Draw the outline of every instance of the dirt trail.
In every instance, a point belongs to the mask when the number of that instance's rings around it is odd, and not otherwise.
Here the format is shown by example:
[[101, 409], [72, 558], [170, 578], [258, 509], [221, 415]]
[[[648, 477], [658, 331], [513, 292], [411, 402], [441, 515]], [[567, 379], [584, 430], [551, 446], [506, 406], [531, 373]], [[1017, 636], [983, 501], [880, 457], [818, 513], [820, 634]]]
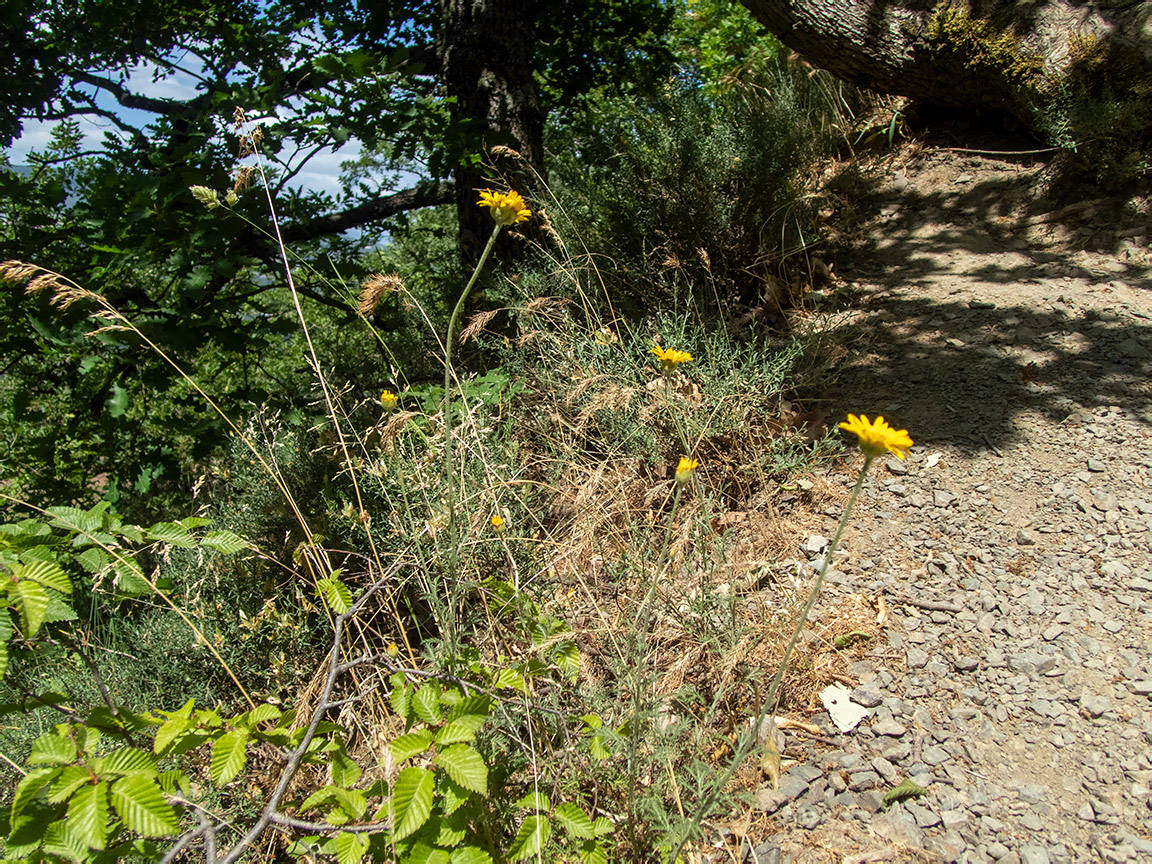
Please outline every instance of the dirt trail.
[[[906, 463], [889, 460], [870, 480], [821, 603], [827, 613], [848, 594], [885, 597], [891, 612], [885, 641], [850, 668], [859, 685], [853, 698], [872, 712], [854, 730], [840, 735], [826, 714], [815, 716], [835, 745], [789, 738], [781, 790], [761, 789], [743, 861], [927, 861], [1002, 862], [1152, 861], [1152, 369], [1152, 276], [1148, 244], [1152, 223], [1148, 202], [1078, 201], [1058, 206], [1036, 197], [1045, 168], [939, 151], [912, 152], [892, 172], [875, 202], [867, 237], [836, 269], [855, 297], [852, 324], [866, 350], [842, 374], [830, 411], [883, 415], [918, 443]], [[928, 794], [883, 808], [883, 794], [908, 777]]]

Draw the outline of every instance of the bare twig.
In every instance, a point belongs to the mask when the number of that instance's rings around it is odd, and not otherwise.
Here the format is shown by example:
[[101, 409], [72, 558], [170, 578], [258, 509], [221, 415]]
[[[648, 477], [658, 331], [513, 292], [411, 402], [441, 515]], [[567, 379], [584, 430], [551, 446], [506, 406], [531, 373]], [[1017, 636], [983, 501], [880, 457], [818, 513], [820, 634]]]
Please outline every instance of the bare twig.
[[[346, 623], [358, 615], [365, 605], [406, 563], [401, 561], [396, 563], [379, 579], [345, 612], [335, 619], [328, 671], [321, 694], [308, 726], [298, 746], [288, 754], [287, 761], [276, 787], [269, 798], [260, 816], [248, 831], [222, 859], [222, 864], [234, 864], [271, 824], [288, 824], [284, 820], [292, 818], [279, 813], [278, 807], [310, 746], [319, 724], [325, 713], [344, 700], [330, 700], [334, 684], [341, 671], [340, 648]], [[342, 826], [340, 830], [353, 830], [352, 826]], [[383, 830], [384, 825], [379, 823], [376, 830]]]

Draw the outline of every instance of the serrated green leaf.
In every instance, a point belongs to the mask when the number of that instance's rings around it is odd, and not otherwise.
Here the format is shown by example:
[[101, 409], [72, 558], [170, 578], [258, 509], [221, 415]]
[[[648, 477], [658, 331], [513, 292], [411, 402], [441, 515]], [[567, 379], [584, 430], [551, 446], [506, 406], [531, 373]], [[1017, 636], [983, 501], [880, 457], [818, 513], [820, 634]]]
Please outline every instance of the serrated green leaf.
[[435, 778], [431, 771], [415, 767], [409, 767], [401, 771], [394, 786], [392, 799], [393, 825], [393, 839], [398, 841], [407, 837], [423, 826], [430, 815], [435, 785]]
[[211, 774], [214, 784], [222, 786], [232, 781], [240, 772], [246, 763], [247, 749], [249, 734], [247, 730], [237, 729], [224, 734], [214, 742], [211, 757]]
[[323, 579], [319, 584], [325, 589], [323, 595], [326, 603], [337, 615], [344, 615], [352, 605], [352, 597], [348, 588], [336, 578]]
[[607, 817], [600, 816], [595, 819], [593, 823], [593, 829], [597, 837], [602, 837], [615, 832], [615, 826]]
[[472, 795], [470, 791], [456, 783], [450, 777], [446, 777], [441, 780], [437, 788], [440, 806], [445, 815], [451, 815], [468, 802]]
[[70, 830], [78, 839], [89, 847], [97, 849], [104, 849], [107, 840], [108, 804], [108, 784], [103, 782], [93, 785], [82, 786], [72, 797], [67, 808], [67, 820]]
[[176, 832], [179, 826], [174, 808], [166, 802], [159, 786], [154, 780], [139, 774], [124, 777], [114, 782], [111, 788], [111, 798], [113, 806], [129, 829], [147, 837], [167, 836]]
[[475, 846], [465, 846], [453, 850], [450, 859], [450, 864], [492, 864], [492, 859], [489, 853]]
[[33, 744], [28, 760], [28, 764], [65, 765], [75, 761], [78, 754], [76, 744], [70, 738], [54, 733], [48, 733], [38, 738]]
[[35, 560], [13, 568], [13, 577], [20, 579], [30, 579], [40, 584], [65, 594], [72, 594], [72, 584], [64, 570], [55, 561], [47, 561]]
[[191, 792], [190, 781], [184, 772], [180, 770], [174, 769], [158, 774], [157, 780], [162, 790], [168, 794], [176, 794], [178, 791], [187, 797]]
[[590, 754], [593, 758], [601, 760], [611, 757], [611, 752], [606, 745], [605, 740], [605, 736], [601, 734], [595, 734], [590, 739]]
[[167, 719], [157, 731], [153, 744], [154, 751], [157, 755], [164, 754], [171, 744], [190, 728], [192, 724], [189, 718], [175, 714]]
[[44, 613], [44, 623], [53, 623], [64, 621], [78, 620], [78, 616], [72, 607], [67, 601], [64, 596], [55, 591], [48, 591], [48, 603]]
[[500, 669], [493, 681], [492, 687], [497, 690], [501, 689], [510, 688], [523, 692], [527, 692], [527, 686], [522, 673], [518, 670], [510, 668]]
[[[395, 673], [392, 677], [393, 687], [389, 695], [389, 700], [392, 707], [396, 714], [403, 719], [407, 721], [410, 709], [411, 687], [405, 682], [403, 673]], [[394, 679], [399, 678], [401, 683], [397, 684]]]
[[342, 832], [336, 836], [335, 841], [337, 864], [357, 864], [363, 857], [368, 847], [367, 841], [362, 839], [359, 835], [349, 832]]
[[429, 681], [419, 688], [412, 697], [412, 707], [418, 718], [427, 723], [437, 725], [441, 722], [442, 716], [439, 709], [440, 703], [440, 695], [439, 686]]
[[[450, 720], [463, 719], [471, 715], [485, 720], [491, 712], [491, 698], [485, 694], [473, 694], [461, 698], [453, 704], [446, 718]], [[442, 703], [448, 701], [442, 697]]]
[[349, 787], [356, 783], [363, 771], [343, 746], [342, 747], [333, 754], [331, 765], [332, 782], [338, 786]]
[[202, 546], [212, 549], [223, 554], [234, 554], [249, 548], [249, 544], [237, 534], [226, 530], [214, 530], [205, 533], [200, 541]]
[[31, 769], [21, 780], [16, 788], [11, 809], [11, 817], [14, 821], [27, 804], [35, 798], [43, 787], [62, 773], [62, 769], [57, 766]]
[[64, 767], [59, 776], [48, 786], [48, 801], [53, 802], [61, 802], [68, 798], [82, 785], [92, 782], [92, 776], [86, 768], [76, 765]]
[[45, 589], [37, 583], [32, 581], [20, 581], [14, 587], [14, 600], [21, 618], [22, 631], [25, 638], [30, 639], [34, 637], [42, 624], [48, 605], [48, 595]]
[[534, 789], [516, 802], [514, 806], [518, 808], [535, 810], [540, 811], [547, 811], [551, 810], [551, 803], [548, 796]]
[[194, 516], [190, 516], [182, 519], [177, 523], [186, 529], [191, 530], [211, 524], [212, 520], [204, 517]]
[[107, 775], [145, 774], [150, 777], [155, 777], [158, 773], [156, 763], [152, 756], [141, 750], [133, 747], [127, 747], [116, 751], [101, 759], [101, 773]]
[[280, 708], [270, 703], [262, 703], [252, 710], [241, 715], [234, 720], [235, 724], [250, 729], [262, 722], [273, 720], [278, 720], [282, 713]]
[[553, 660], [562, 673], [571, 680], [575, 680], [579, 675], [580, 657], [579, 649], [573, 641], [565, 640], [556, 644], [553, 653]]
[[455, 848], [463, 843], [467, 834], [468, 824], [467, 811], [461, 810], [449, 816], [434, 816], [427, 827], [429, 830], [427, 836], [434, 836], [434, 845], [444, 848]]
[[46, 827], [44, 834], [43, 850], [50, 855], [68, 859], [79, 864], [88, 860], [88, 847], [66, 821], [54, 821]]
[[557, 807], [554, 814], [555, 821], [572, 837], [583, 839], [591, 839], [595, 837], [593, 823], [584, 810], [574, 803], [564, 803]]
[[52, 518], [50, 523], [53, 527], [57, 527], [86, 534], [99, 530], [102, 526], [102, 518], [74, 507], [64, 506], [47, 507], [45, 513]]
[[448, 851], [442, 849], [438, 849], [423, 841], [418, 841], [407, 851], [402, 860], [407, 864], [449, 864], [450, 859]]
[[159, 522], [146, 529], [145, 534], [151, 540], [163, 542], [181, 548], [194, 548], [196, 544], [190, 532], [182, 524], [171, 522]]
[[488, 768], [480, 754], [467, 744], [453, 744], [439, 751], [433, 762], [443, 768], [453, 781], [467, 789], [480, 794], [485, 794], [487, 790]]
[[550, 823], [546, 816], [532, 815], [525, 819], [512, 843], [509, 853], [510, 859], [514, 861], [523, 860], [537, 855], [540, 850], [549, 837], [551, 830]]
[[462, 717], [447, 721], [436, 733], [435, 739], [437, 744], [441, 746], [461, 742], [467, 743], [473, 740], [477, 732], [487, 720], [485, 716], [471, 715], [465, 715]]
[[332, 800], [336, 788], [330, 785], [326, 785], [312, 793], [298, 806], [301, 813]]
[[114, 578], [114, 584], [119, 594], [128, 597], [135, 597], [142, 596], [151, 592], [151, 585], [144, 575], [143, 571], [137, 562], [130, 558], [118, 559], [113, 568]]
[[88, 572], [92, 574], [96, 574], [102, 571], [112, 559], [99, 547], [91, 546], [75, 556], [75, 560]]
[[433, 742], [433, 733], [427, 729], [422, 729], [401, 736], [390, 742], [388, 746], [393, 758], [398, 762], [404, 761], [429, 749]]
[[338, 803], [340, 808], [349, 820], [358, 819], [367, 811], [367, 798], [361, 790], [351, 790], [334, 786], [334, 800]]
[[579, 853], [581, 864], [608, 864], [608, 858], [606, 850], [600, 842], [596, 840], [585, 840], [580, 844]]

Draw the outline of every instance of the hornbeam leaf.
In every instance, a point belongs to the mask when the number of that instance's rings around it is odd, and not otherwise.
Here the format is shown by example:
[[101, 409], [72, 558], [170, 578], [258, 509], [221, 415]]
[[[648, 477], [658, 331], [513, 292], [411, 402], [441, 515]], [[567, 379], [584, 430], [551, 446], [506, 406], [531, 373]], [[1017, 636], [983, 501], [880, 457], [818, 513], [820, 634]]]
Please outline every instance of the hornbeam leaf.
[[147, 529], [146, 533], [150, 539], [165, 542], [181, 548], [193, 548], [196, 544], [188, 529], [178, 523], [168, 522], [159, 522]]
[[423, 826], [430, 816], [435, 784], [435, 778], [432, 772], [416, 767], [409, 767], [401, 771], [394, 786], [392, 805], [394, 819], [393, 840], [398, 841], [404, 839]]
[[367, 842], [354, 833], [344, 832], [335, 837], [336, 855], [338, 864], [358, 864], [367, 850]]
[[11, 818], [14, 822], [26, 805], [33, 800], [45, 785], [56, 778], [63, 770], [60, 766], [31, 769], [21, 780], [15, 790], [11, 807]]
[[73, 795], [67, 809], [67, 821], [70, 829], [78, 839], [92, 848], [103, 849], [107, 841], [108, 805], [108, 784], [103, 781], [94, 785], [84, 785]]
[[34, 637], [43, 622], [48, 605], [48, 594], [42, 586], [32, 581], [20, 581], [15, 586], [15, 601], [20, 613], [24, 638], [30, 639]]
[[551, 827], [547, 816], [533, 815], [525, 819], [510, 849], [510, 860], [517, 861], [536, 856], [550, 835]]
[[205, 533], [201, 540], [201, 545], [224, 554], [233, 554], [248, 548], [249, 544], [237, 534], [226, 530], [214, 530]]
[[573, 837], [584, 839], [593, 839], [595, 835], [592, 821], [578, 804], [566, 803], [558, 806], [554, 814], [555, 820]]
[[55, 562], [36, 560], [13, 568], [13, 577], [21, 579], [30, 579], [40, 584], [66, 594], [72, 592], [72, 584], [64, 570]]
[[392, 756], [397, 762], [401, 762], [427, 750], [433, 742], [433, 736], [431, 730], [422, 729], [417, 731], [403, 735], [395, 739], [388, 745]]
[[218, 785], [225, 785], [237, 776], [245, 765], [247, 752], [247, 745], [249, 734], [246, 730], [237, 729], [224, 734], [214, 742], [211, 757], [211, 774], [213, 782]]
[[48, 733], [38, 738], [33, 744], [27, 764], [68, 765], [77, 759], [77, 746], [70, 738], [54, 733]]
[[166, 836], [175, 833], [179, 826], [174, 808], [166, 802], [160, 788], [155, 781], [141, 774], [133, 774], [117, 780], [111, 787], [112, 804], [129, 829], [145, 836]]
[[488, 768], [478, 752], [466, 744], [453, 744], [441, 750], [434, 759], [435, 764], [441, 766], [456, 783], [476, 793], [483, 794], [487, 791]]

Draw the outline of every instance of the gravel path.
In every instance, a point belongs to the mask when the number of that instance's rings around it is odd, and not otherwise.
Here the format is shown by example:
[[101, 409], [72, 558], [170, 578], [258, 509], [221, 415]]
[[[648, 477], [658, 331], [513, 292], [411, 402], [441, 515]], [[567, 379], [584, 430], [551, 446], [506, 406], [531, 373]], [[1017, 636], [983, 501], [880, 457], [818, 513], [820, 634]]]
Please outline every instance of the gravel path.
[[[918, 442], [905, 463], [891, 460], [872, 474], [821, 603], [830, 608], [847, 593], [885, 597], [890, 611], [886, 640], [853, 666], [854, 699], [871, 712], [852, 732], [838, 733], [826, 713], [813, 718], [833, 744], [789, 737], [781, 789], [761, 788], [756, 806], [771, 820], [766, 841], [746, 845], [744, 861], [1116, 862], [1152, 861], [1152, 366], [1152, 283], [1148, 268], [1148, 205], [1073, 205], [1071, 227], [1033, 194], [1042, 169], [931, 153], [916, 155], [892, 176], [876, 206], [871, 243], [840, 263], [839, 274], [860, 297], [855, 322], [869, 347], [842, 377], [833, 412], [880, 413]], [[908, 777], [928, 794], [882, 808], [883, 794]]]

